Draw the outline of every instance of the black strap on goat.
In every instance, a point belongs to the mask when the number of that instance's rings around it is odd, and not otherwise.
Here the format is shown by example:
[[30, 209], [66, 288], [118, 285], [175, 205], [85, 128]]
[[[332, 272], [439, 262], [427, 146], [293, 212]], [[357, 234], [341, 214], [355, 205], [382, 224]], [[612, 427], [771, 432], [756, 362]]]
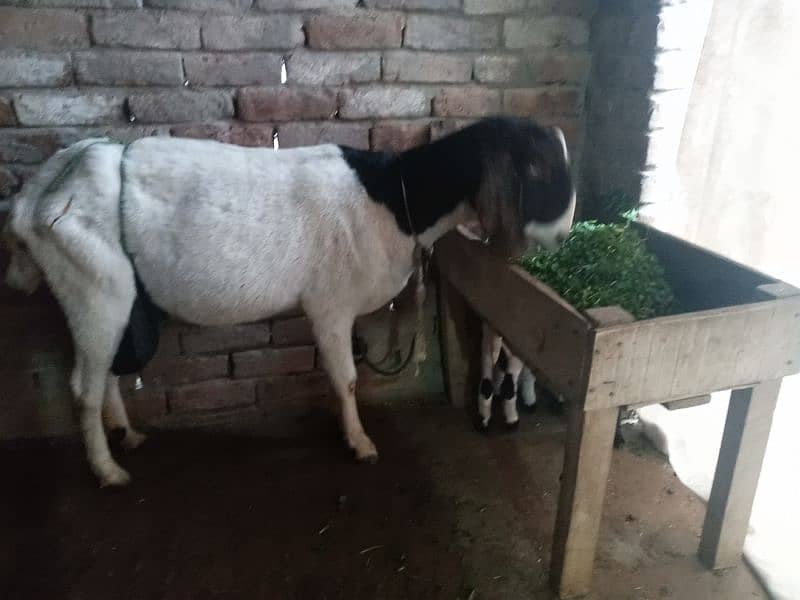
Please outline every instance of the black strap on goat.
[[412, 258], [415, 279], [416, 327], [407, 356], [397, 368], [387, 370], [379, 366], [395, 353], [399, 343], [399, 311], [393, 309], [394, 302], [390, 303], [391, 310], [386, 353], [382, 359], [375, 364], [367, 358], [365, 350], [359, 361], [363, 361], [373, 371], [384, 376], [393, 376], [398, 374], [406, 368], [413, 357], [415, 362], [415, 377], [419, 375], [421, 365], [427, 358], [427, 343], [425, 335], [424, 312], [424, 306], [426, 294], [425, 281], [426, 267], [429, 257], [429, 251], [420, 242], [412, 221], [404, 180], [401, 173], [400, 183], [405, 213], [410, 231], [414, 240], [414, 246]]

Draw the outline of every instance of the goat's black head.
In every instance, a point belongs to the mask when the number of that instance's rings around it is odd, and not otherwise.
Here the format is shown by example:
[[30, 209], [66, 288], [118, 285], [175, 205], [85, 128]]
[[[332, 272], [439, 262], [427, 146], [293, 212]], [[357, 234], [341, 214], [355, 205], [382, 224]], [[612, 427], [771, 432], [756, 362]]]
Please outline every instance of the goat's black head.
[[482, 120], [473, 126], [474, 140], [481, 148], [482, 160], [480, 184], [475, 201], [475, 206], [484, 232], [495, 249], [506, 256], [516, 257], [534, 245], [553, 250], [560, 245], [569, 233], [575, 209], [575, 194], [570, 171], [569, 158], [563, 134], [557, 127], [543, 127], [530, 120], [503, 118]]

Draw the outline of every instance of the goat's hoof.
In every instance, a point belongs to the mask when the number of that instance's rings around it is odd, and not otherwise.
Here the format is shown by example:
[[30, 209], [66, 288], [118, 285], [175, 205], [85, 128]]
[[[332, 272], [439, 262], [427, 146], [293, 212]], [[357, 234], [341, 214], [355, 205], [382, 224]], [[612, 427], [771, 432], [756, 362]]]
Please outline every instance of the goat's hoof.
[[477, 432], [488, 435], [490, 428], [490, 419], [485, 419], [481, 416], [477, 416], [474, 420], [474, 426]]
[[122, 440], [121, 444], [124, 449], [128, 451], [134, 450], [140, 446], [147, 439], [146, 435], [137, 431], [132, 428], [128, 428], [125, 436]]
[[119, 487], [128, 485], [131, 481], [131, 476], [127, 471], [117, 465], [113, 465], [99, 476], [99, 483], [101, 488], [108, 487]]
[[516, 420], [512, 422], [506, 422], [505, 425], [506, 430], [511, 431], [516, 431], [519, 427], [519, 419]]
[[378, 459], [378, 453], [376, 447], [367, 435], [362, 433], [349, 442], [349, 446], [353, 451], [357, 460], [362, 463], [373, 464], [377, 463]]

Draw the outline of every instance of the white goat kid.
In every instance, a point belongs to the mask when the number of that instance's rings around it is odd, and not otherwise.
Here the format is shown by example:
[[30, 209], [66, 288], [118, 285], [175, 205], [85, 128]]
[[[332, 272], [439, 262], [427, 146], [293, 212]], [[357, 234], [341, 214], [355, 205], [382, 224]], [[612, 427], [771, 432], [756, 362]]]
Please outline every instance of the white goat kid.
[[376, 461], [377, 450], [361, 425], [356, 405], [356, 373], [350, 344], [355, 317], [376, 310], [398, 294], [412, 274], [415, 239], [427, 247], [455, 226], [478, 220], [494, 249], [510, 257], [534, 243], [553, 247], [567, 232], [575, 203], [562, 132], [524, 120], [495, 118], [482, 121], [434, 143], [398, 154], [376, 153], [331, 145], [284, 150], [239, 147], [210, 141], [149, 137], [125, 146], [104, 140], [84, 140], [54, 155], [14, 200], [8, 233], [12, 254], [7, 283], [31, 292], [43, 276], [64, 311], [72, 334], [76, 358], [72, 382], [89, 463], [102, 485], [126, 484], [130, 476], [112, 458], [100, 417], [103, 412], [108, 426], [125, 428], [125, 445], [135, 446], [144, 438], [130, 427], [118, 390], [116, 374], [138, 371], [155, 349], [159, 313], [202, 326], [258, 321], [297, 305], [302, 307], [312, 324], [323, 361], [339, 398], [345, 440], [359, 460]]

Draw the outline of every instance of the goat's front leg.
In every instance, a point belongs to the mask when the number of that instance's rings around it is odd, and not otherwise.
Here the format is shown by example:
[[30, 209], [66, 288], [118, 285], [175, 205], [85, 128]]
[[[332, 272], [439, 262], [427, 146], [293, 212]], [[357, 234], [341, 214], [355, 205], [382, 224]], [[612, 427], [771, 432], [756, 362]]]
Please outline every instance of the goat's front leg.
[[106, 382], [105, 399], [103, 407], [103, 418], [108, 432], [121, 430], [123, 435], [121, 444], [125, 449], [130, 450], [135, 449], [145, 441], [146, 437], [145, 435], [135, 430], [130, 424], [126, 409], [119, 390], [119, 381], [117, 376], [109, 374]]
[[359, 461], [374, 463], [378, 458], [378, 453], [373, 443], [364, 431], [358, 412], [356, 402], [356, 371], [352, 353], [351, 337], [354, 320], [332, 324], [318, 321], [312, 317], [315, 334], [324, 365], [329, 375], [336, 393], [340, 399], [342, 427], [346, 443], [354, 452]]
[[487, 431], [491, 417], [492, 401], [494, 393], [494, 368], [499, 356], [502, 345], [502, 339], [484, 322], [482, 328], [481, 369], [482, 377], [480, 385], [478, 400], [478, 409], [479, 419], [478, 426], [482, 431]]

